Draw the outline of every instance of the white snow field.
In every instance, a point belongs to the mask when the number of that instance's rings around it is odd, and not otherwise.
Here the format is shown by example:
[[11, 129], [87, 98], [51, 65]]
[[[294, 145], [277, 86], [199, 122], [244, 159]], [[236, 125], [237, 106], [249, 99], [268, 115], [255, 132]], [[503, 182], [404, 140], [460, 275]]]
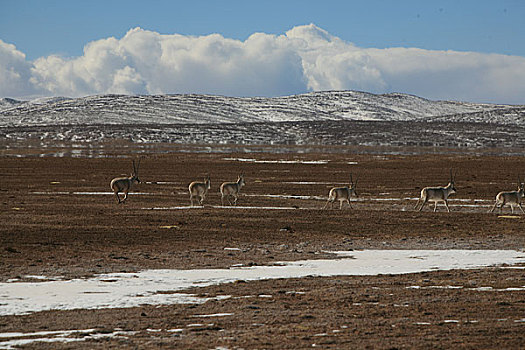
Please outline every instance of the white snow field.
[[[511, 265], [525, 262], [525, 252], [510, 250], [364, 250], [362, 251], [345, 251], [335, 252], [337, 259], [327, 259], [281, 262], [271, 266], [233, 267], [226, 269], [205, 269], [183, 270], [170, 269], [146, 270], [135, 273], [114, 273], [101, 275], [87, 279], [59, 280], [45, 280], [37, 282], [12, 282], [0, 283], [0, 315], [18, 315], [47, 310], [93, 309], [106, 308], [134, 307], [144, 304], [156, 305], [186, 303], [202, 303], [209, 299], [183, 293], [184, 289], [234, 282], [240, 280], [250, 281], [266, 279], [297, 278], [309, 276], [347, 276], [389, 274], [402, 274], [455, 269], [469, 269], [506, 264]], [[219, 296], [215, 298], [227, 298], [230, 296]]]

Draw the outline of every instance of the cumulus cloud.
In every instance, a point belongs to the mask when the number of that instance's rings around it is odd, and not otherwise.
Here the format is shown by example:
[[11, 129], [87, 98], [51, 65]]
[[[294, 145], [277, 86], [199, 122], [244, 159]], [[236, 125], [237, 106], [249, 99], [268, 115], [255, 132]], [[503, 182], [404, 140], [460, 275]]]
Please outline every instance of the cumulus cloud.
[[25, 54], [17, 50], [15, 46], [4, 42], [0, 39], [0, 96], [10, 96], [14, 97], [39, 93], [44, 93], [44, 91], [37, 91], [30, 81], [32, 75], [31, 70], [32, 64], [26, 60]]
[[333, 35], [312, 24], [295, 27], [281, 35], [255, 33], [243, 41], [226, 38], [218, 34], [197, 37], [174, 34], [166, 35], [138, 28], [131, 29], [123, 38], [107, 38], [91, 42], [86, 45], [82, 56], [69, 58], [52, 55], [31, 62], [13, 45], [0, 41], [0, 96], [19, 97], [31, 95], [54, 96], [80, 96], [109, 93], [134, 94], [199, 93], [235, 96], [277, 96], [324, 90], [359, 90], [381, 93], [395, 91], [409, 93], [433, 99], [447, 99], [504, 103], [525, 103], [525, 57], [470, 52], [436, 51], [413, 48], [392, 48], [382, 49], [360, 48]]

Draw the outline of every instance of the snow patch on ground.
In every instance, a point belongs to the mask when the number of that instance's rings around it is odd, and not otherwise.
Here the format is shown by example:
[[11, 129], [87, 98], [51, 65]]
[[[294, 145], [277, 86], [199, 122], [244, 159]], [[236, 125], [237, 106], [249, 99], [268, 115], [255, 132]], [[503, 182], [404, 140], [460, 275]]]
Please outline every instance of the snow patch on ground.
[[418, 272], [457, 269], [471, 269], [496, 265], [525, 263], [525, 256], [522, 251], [508, 250], [365, 250], [363, 251], [345, 251], [333, 252], [338, 259], [305, 260], [290, 262], [284, 262], [271, 266], [236, 267], [225, 269], [165, 270], [146, 270], [135, 273], [115, 273], [99, 275], [94, 278], [35, 282], [10, 282], [0, 283], [0, 315], [17, 315], [48, 310], [94, 309], [107, 308], [136, 307], [143, 304], [162, 305], [185, 303], [202, 303], [212, 299], [224, 299], [230, 296], [218, 296], [214, 298], [204, 298], [180, 292], [186, 289], [234, 282], [240, 280], [250, 281], [266, 279], [295, 278], [310, 276], [339, 276], [418, 273]]

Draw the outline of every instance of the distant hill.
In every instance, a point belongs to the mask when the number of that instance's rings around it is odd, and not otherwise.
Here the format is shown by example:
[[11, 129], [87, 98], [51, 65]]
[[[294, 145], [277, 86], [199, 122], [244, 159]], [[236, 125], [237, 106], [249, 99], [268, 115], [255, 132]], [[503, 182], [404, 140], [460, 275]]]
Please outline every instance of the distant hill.
[[25, 102], [9, 98], [0, 98], [0, 111], [12, 108], [23, 103]]
[[460, 121], [525, 125], [525, 106], [515, 106], [445, 101], [434, 101], [407, 94], [395, 93], [378, 95], [364, 92], [352, 91], [325, 91], [283, 97], [267, 98], [258, 97], [244, 98], [194, 94], [184, 95], [101, 95], [78, 98], [59, 97], [42, 99], [26, 102], [5, 98], [0, 100], [0, 127], [67, 125], [189, 124], [208, 124], [301, 121], [345, 121], [349, 120], [372, 121], [436, 121], [443, 122]]

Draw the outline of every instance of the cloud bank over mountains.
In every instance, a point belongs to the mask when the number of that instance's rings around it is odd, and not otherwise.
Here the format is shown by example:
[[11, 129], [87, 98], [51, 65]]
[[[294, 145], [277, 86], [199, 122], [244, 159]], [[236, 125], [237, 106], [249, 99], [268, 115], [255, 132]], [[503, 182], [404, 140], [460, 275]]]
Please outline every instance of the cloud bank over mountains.
[[29, 96], [62, 96], [75, 97], [98, 94], [154, 94], [199, 93], [233, 96], [278, 96], [325, 90], [360, 90], [375, 93], [398, 92], [408, 93], [432, 99], [460, 100], [464, 101], [525, 104], [525, 57], [471, 52], [437, 51], [414, 48], [361, 48], [339, 38], [314, 25], [296, 26], [282, 35], [255, 33], [244, 41], [225, 38], [218, 34], [197, 37], [174, 34], [168, 35], [137, 28], [131, 29], [121, 40], [112, 37], [91, 42], [86, 45], [82, 56], [69, 58], [54, 55], [30, 61], [13, 45], [0, 40], [0, 97], [23, 98]]

